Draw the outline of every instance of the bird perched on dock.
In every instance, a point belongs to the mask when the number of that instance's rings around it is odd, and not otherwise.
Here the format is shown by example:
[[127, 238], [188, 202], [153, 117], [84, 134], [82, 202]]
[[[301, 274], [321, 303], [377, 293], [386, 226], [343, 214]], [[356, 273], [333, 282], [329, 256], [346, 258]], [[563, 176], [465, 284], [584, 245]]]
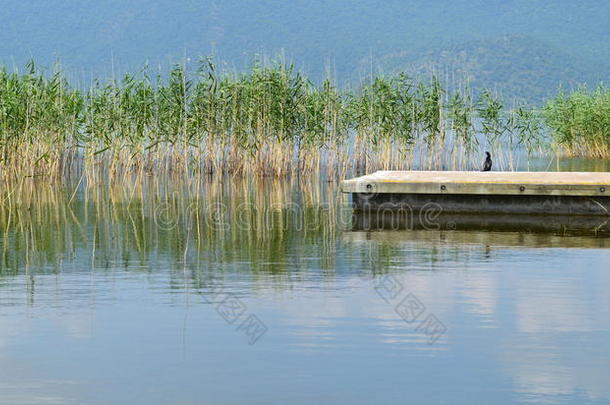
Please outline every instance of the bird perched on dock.
[[485, 152], [486, 154], [486, 158], [483, 165], [482, 171], [491, 171], [492, 165], [492, 161], [491, 156], [489, 152]]

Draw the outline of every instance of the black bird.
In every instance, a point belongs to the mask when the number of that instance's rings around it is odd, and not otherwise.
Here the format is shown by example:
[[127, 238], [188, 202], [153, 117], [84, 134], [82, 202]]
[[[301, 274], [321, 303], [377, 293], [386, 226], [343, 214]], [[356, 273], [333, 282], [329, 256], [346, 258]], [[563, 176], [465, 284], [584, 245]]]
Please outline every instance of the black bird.
[[486, 154], [486, 159], [485, 159], [482, 171], [490, 171], [492, 167], [492, 161], [491, 156], [489, 152], [485, 152]]

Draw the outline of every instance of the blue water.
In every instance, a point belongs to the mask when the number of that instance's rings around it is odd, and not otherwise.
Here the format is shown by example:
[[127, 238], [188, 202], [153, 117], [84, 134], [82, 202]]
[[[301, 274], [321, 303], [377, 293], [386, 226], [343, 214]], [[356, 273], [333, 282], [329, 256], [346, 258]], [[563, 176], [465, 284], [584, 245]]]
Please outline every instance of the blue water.
[[201, 245], [192, 242], [196, 231], [177, 230], [152, 232], [145, 221], [101, 210], [97, 201], [63, 211], [57, 222], [52, 215], [20, 219], [24, 227], [4, 224], [0, 245], [3, 255], [0, 283], [0, 404], [124, 404], [412, 403], [463, 404], [518, 403], [610, 403], [610, 243], [593, 237], [524, 234], [519, 232], [405, 231], [359, 232], [342, 227], [309, 231], [287, 229], [282, 233], [218, 230]]

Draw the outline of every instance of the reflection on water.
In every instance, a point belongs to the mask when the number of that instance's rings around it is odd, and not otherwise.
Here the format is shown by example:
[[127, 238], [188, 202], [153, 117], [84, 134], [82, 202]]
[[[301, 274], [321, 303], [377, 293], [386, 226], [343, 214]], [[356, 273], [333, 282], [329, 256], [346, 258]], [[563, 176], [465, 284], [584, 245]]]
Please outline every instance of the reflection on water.
[[[553, 156], [554, 157], [537, 157], [530, 162], [530, 165], [533, 170], [542, 171], [561, 171], [568, 172], [572, 171], [576, 172], [580, 171], [585, 172], [606, 172], [610, 171], [610, 160], [579, 158], [565, 158]], [[526, 170], [528, 169], [521, 164], [520, 170]]]
[[[38, 188], [37, 183], [20, 190], [19, 198], [9, 196], [0, 215], [0, 227], [5, 230], [0, 272], [16, 272], [22, 268], [36, 270], [60, 269], [63, 260], [81, 250], [89, 250], [91, 265], [103, 268], [107, 266], [144, 266], [156, 261], [159, 254], [169, 260], [168, 265], [181, 267], [184, 261], [196, 263], [243, 260], [250, 271], [267, 270], [273, 273], [286, 271], [288, 264], [278, 267], [277, 260], [288, 255], [291, 249], [303, 249], [315, 244], [322, 262], [332, 261], [336, 236], [350, 220], [351, 212], [335, 198], [337, 194], [333, 182], [312, 185], [272, 182], [252, 183], [237, 181], [174, 185], [167, 181], [162, 183], [151, 180], [131, 187], [75, 189]], [[272, 268], [265, 265], [276, 261]], [[302, 187], [308, 187], [307, 192], [302, 192]]]
[[[610, 345], [610, 279], [607, 228], [604, 218], [561, 218], [429, 216], [420, 221], [417, 216], [383, 231], [396, 219], [353, 216], [348, 199], [339, 193], [336, 184], [307, 179], [287, 181], [185, 180], [149, 178], [124, 185], [48, 184], [24, 181], [17, 190], [0, 190], [0, 403], [281, 403], [426, 402], [460, 403], [531, 402], [610, 402]], [[446, 328], [432, 343], [430, 324], [421, 324], [432, 316]], [[253, 316], [267, 329], [249, 328]]]
[[[421, 212], [408, 210], [360, 211], [353, 214], [351, 231], [391, 231], [408, 230], [413, 232], [404, 233], [405, 237], [420, 235], [417, 230], [453, 231], [438, 234], [447, 234], [451, 237], [463, 236], [467, 239], [476, 234], [481, 235], [485, 238], [493, 238], [496, 232], [505, 232], [519, 235], [519, 239], [529, 238], [529, 244], [538, 239], [536, 246], [541, 246], [542, 240], [551, 243], [570, 244], [574, 246], [583, 246], [604, 247], [608, 245], [606, 239], [610, 234], [610, 216], [581, 216], [533, 215], [518, 214], [508, 215], [474, 214], [443, 214], [439, 207], [432, 206]], [[589, 236], [593, 238], [583, 238], [579, 239], [556, 237], [558, 236]], [[511, 240], [510, 235], [504, 234], [501, 238]]]

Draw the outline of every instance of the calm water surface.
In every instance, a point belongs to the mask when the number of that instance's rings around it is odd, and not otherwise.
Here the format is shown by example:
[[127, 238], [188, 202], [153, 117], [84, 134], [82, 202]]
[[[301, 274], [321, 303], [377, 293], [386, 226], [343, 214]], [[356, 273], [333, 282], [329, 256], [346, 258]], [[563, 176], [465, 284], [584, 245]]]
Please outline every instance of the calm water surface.
[[441, 222], [437, 228], [366, 231], [354, 226], [347, 200], [341, 197], [332, 183], [267, 182], [258, 184], [232, 181], [178, 185], [171, 181], [148, 181], [135, 187], [66, 187], [27, 184], [8, 197], [4, 191], [0, 219], [0, 404], [117, 404], [350, 403], [610, 403], [610, 240], [598, 235], [573, 236], [551, 230], [545, 233], [460, 229], [460, 221]]

